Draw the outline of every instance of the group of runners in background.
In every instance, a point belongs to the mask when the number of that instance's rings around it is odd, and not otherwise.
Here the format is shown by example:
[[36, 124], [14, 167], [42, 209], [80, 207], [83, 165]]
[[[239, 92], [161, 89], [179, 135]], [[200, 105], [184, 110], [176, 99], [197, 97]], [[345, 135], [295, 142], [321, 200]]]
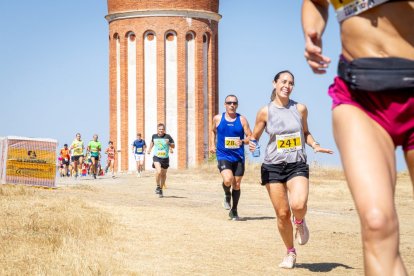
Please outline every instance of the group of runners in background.
[[97, 175], [102, 175], [109, 170], [111, 171], [113, 177], [115, 177], [114, 171], [115, 149], [112, 141], [108, 141], [108, 146], [104, 152], [107, 156], [107, 162], [106, 167], [102, 170], [101, 161], [101, 154], [102, 146], [97, 134], [93, 135], [93, 139], [85, 146], [80, 133], [77, 133], [71, 145], [65, 144], [60, 151], [58, 159], [59, 163], [59, 173], [61, 177], [70, 176], [76, 177], [90, 175], [96, 180]]
[[[59, 173], [61, 177], [70, 176], [76, 177], [90, 175], [96, 180], [97, 175], [102, 175], [110, 171], [113, 178], [115, 178], [115, 156], [116, 150], [112, 141], [108, 141], [108, 146], [104, 152], [107, 156], [107, 162], [106, 167], [102, 170], [101, 163], [101, 156], [102, 146], [97, 134], [93, 135], [93, 139], [87, 144], [85, 153], [85, 146], [80, 133], [77, 133], [71, 145], [65, 144], [60, 151], [58, 159], [59, 163]], [[155, 170], [156, 188], [155, 192], [161, 197], [163, 197], [163, 193], [162, 189], [165, 185], [167, 171], [169, 167], [169, 154], [172, 153], [175, 146], [173, 138], [168, 134], [165, 133], [165, 125], [161, 123], [157, 125], [157, 133], [152, 136], [148, 152], [146, 142], [142, 137], [141, 133], [137, 133], [137, 138], [131, 143], [131, 150], [136, 162], [137, 176], [141, 177], [144, 170], [145, 158], [145, 153], [150, 154], [153, 152], [153, 164], [152, 166]]]

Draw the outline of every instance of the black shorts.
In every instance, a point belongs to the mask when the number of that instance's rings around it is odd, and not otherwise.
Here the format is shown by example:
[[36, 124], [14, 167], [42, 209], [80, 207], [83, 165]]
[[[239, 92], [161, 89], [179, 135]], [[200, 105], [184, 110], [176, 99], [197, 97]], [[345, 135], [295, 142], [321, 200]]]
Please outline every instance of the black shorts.
[[64, 165], [68, 166], [70, 164], [69, 160], [65, 161], [66, 160], [62, 160], [62, 165]]
[[72, 160], [73, 162], [77, 162], [80, 160], [78, 159], [82, 157], [83, 159], [83, 155], [79, 155], [77, 156], [72, 156]]
[[225, 160], [218, 160], [218, 168], [220, 172], [221, 172], [226, 169], [228, 169], [232, 171], [234, 176], [243, 176], [244, 174], [245, 169], [245, 165], [243, 161], [232, 162]]
[[164, 169], [168, 169], [169, 167], [169, 158], [160, 158], [156, 156], [153, 156], [153, 162], [152, 167], [155, 168], [154, 163], [157, 162], [161, 164], [161, 168]]
[[261, 169], [261, 182], [263, 186], [269, 183], [285, 183], [294, 177], [299, 176], [303, 176], [309, 179], [309, 165], [303, 162], [288, 163], [284, 162], [279, 164], [262, 164]]

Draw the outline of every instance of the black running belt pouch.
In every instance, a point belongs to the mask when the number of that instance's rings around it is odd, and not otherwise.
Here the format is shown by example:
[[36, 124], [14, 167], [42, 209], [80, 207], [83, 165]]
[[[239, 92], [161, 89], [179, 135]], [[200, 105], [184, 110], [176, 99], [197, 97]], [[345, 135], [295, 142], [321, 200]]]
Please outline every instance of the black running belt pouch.
[[349, 85], [352, 90], [360, 90], [364, 91], [377, 92], [389, 90], [405, 90], [414, 88], [414, 60], [399, 58], [361, 58], [353, 60], [349, 62], [345, 60], [341, 56], [338, 66], [338, 76], [342, 78]]

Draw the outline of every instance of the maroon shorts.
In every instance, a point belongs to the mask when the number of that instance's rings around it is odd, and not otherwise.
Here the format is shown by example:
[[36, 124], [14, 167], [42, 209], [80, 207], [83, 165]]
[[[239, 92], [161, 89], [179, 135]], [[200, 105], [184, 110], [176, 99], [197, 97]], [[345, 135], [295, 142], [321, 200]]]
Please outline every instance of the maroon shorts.
[[345, 81], [338, 77], [336, 77], [333, 84], [329, 88], [328, 94], [330, 95], [333, 101], [332, 109], [341, 104], [347, 104], [355, 106], [361, 109], [371, 118], [384, 128], [388, 132], [396, 146], [402, 145], [404, 151], [414, 150], [414, 91], [392, 91], [378, 92], [356, 91], [349, 89]]

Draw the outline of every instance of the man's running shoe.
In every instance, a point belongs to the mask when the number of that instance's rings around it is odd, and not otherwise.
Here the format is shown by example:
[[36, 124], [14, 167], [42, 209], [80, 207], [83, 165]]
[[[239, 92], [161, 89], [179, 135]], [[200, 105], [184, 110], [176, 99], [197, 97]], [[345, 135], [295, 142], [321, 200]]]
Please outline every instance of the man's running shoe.
[[224, 208], [224, 209], [229, 210], [231, 209], [230, 198], [227, 198], [225, 195], [224, 200], [222, 204]]
[[295, 219], [294, 218], [294, 223], [296, 228], [295, 239], [297, 239], [299, 245], [304, 245], [308, 242], [310, 234], [309, 235], [309, 230], [307, 226], [304, 217], [302, 221], [300, 224], [295, 223]]
[[293, 252], [291, 252], [285, 256], [283, 260], [279, 265], [280, 268], [284, 268], [289, 269], [295, 268], [294, 267], [296, 263], [296, 254]]
[[160, 189], [159, 194], [159, 198], [162, 198], [163, 196], [163, 191], [164, 190]]
[[160, 194], [161, 189], [158, 185], [157, 188], [155, 190], [155, 194]]
[[237, 210], [230, 210], [229, 215], [229, 216], [231, 220], [236, 221], [240, 220], [240, 218], [239, 218]]
[[93, 174], [93, 178], [96, 179], [96, 174]]

